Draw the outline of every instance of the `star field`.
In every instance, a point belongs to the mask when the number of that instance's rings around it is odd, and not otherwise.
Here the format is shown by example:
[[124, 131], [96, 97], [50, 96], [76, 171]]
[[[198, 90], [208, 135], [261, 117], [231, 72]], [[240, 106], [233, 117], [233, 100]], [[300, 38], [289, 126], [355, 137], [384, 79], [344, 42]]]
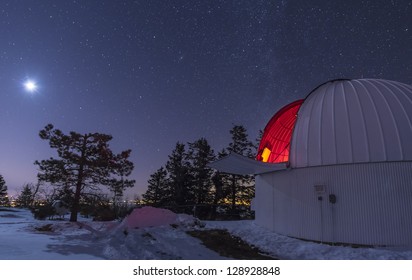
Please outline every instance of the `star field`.
[[[144, 193], [149, 175], [164, 164], [177, 141], [190, 142], [205, 136], [217, 152], [230, 142], [229, 131], [233, 124], [242, 124], [247, 128], [251, 139], [255, 139], [259, 131], [279, 108], [290, 102], [304, 97], [319, 84], [335, 78], [383, 78], [412, 84], [412, 36], [412, 2], [408, 1], [277, 1], [202, 1], [198, 0], [102, 1], [37, 1], [19, 0], [0, 3], [0, 173], [4, 176], [12, 194], [26, 182], [35, 182], [37, 172], [32, 162], [51, 156], [53, 151], [38, 136], [38, 131], [50, 122], [63, 131], [101, 132], [113, 135], [112, 148], [117, 152], [129, 148], [133, 150], [131, 159], [136, 166], [132, 176], [137, 182], [132, 193]], [[28, 77], [37, 84], [36, 94], [27, 94], [23, 86]]]

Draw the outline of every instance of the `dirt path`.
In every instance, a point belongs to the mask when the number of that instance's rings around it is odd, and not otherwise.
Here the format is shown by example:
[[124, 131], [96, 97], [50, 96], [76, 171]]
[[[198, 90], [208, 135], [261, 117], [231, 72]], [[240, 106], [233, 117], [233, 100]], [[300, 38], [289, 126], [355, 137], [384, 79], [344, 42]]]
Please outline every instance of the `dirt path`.
[[201, 240], [206, 247], [217, 252], [222, 256], [236, 259], [251, 260], [273, 260], [277, 259], [266, 254], [255, 247], [250, 246], [250, 245], [239, 238], [230, 234], [228, 231], [224, 230], [216, 229], [211, 230], [207, 230], [189, 231], [187, 233], [192, 236]]

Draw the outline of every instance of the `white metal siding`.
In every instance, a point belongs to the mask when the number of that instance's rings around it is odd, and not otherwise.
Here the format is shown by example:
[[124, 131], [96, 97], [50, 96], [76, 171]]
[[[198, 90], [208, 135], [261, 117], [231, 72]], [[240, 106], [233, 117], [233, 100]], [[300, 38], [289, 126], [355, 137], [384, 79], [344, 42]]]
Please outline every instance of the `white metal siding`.
[[271, 186], [270, 182], [266, 182], [262, 176], [255, 176], [255, 185], [261, 186], [255, 190], [255, 198], [253, 201], [253, 205], [255, 212], [255, 219], [257, 223], [271, 230], [274, 230], [273, 226], [274, 222], [274, 217], [273, 202], [272, 197], [273, 199], [273, 193], [274, 189]]
[[[256, 189], [256, 205], [261, 205], [256, 211], [258, 223], [282, 234], [300, 238], [330, 242], [339, 242], [357, 244], [380, 245], [412, 245], [412, 162], [381, 162], [379, 163], [365, 163], [291, 169], [257, 176]], [[314, 185], [324, 185], [326, 192], [321, 195], [323, 200], [319, 202]], [[328, 198], [329, 194], [335, 194], [337, 199], [336, 204], [331, 204]]]

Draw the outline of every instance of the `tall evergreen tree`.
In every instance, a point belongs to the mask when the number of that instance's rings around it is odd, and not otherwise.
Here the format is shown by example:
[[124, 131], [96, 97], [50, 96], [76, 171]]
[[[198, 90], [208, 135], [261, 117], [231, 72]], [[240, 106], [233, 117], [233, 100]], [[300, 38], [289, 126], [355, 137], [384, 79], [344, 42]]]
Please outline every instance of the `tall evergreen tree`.
[[257, 139], [256, 137], [254, 148], [255, 146], [255, 151], [257, 152], [261, 141], [263, 137], [264, 132], [263, 130], [259, 130], [258, 135]]
[[0, 173], [0, 206], [9, 206], [10, 204], [9, 197], [8, 199], [8, 194], [7, 190], [8, 190], [6, 183], [2, 175]]
[[[228, 188], [228, 198], [230, 202], [233, 210], [237, 202], [244, 204], [249, 204], [251, 200], [254, 196], [254, 177], [247, 175], [239, 175], [232, 174], [224, 176], [223, 180]], [[255, 147], [253, 143], [248, 140], [248, 136], [246, 128], [240, 125], [235, 125], [230, 131], [232, 141], [227, 149], [228, 152], [235, 153], [248, 157], [253, 158], [254, 156]]]
[[190, 192], [190, 188], [192, 179], [190, 173], [190, 168], [187, 160], [186, 159], [187, 157], [184, 144], [178, 142], [172, 152], [166, 165], [166, 170], [168, 171], [169, 177], [168, 190], [170, 194], [171, 199], [169, 203], [173, 205], [180, 206], [194, 203], [193, 202], [193, 197]]
[[254, 157], [254, 150], [255, 148], [253, 143], [249, 140], [248, 141], [248, 136], [247, 131], [245, 127], [241, 125], [234, 125], [232, 129], [230, 131], [232, 141], [231, 142], [227, 150], [230, 152], [238, 153], [237, 154], [252, 158]]
[[143, 195], [144, 203], [157, 207], [166, 205], [169, 200], [170, 202], [170, 192], [167, 191], [168, 185], [167, 173], [166, 168], [162, 167], [151, 175], [148, 181], [148, 189]]
[[216, 219], [217, 211], [217, 207], [218, 205], [225, 196], [223, 192], [223, 175], [219, 172], [218, 171], [213, 174], [212, 179], [214, 191], [213, 194], [212, 209], [210, 217], [212, 220]]
[[17, 198], [17, 206], [20, 207], [24, 208], [28, 208], [32, 205], [34, 201], [34, 197], [33, 186], [30, 184], [25, 184], [23, 187], [22, 191], [20, 193]]
[[[123, 172], [118, 169], [125, 164], [130, 166], [128, 170], [133, 169], [133, 164], [128, 161], [130, 150], [125, 151], [118, 155], [114, 154], [109, 147], [109, 142], [113, 137], [107, 134], [95, 133], [80, 134], [76, 132], [71, 132], [67, 135], [58, 129], [54, 129], [53, 125], [49, 124], [39, 133], [40, 138], [49, 142], [50, 147], [57, 150], [58, 158], [51, 158], [47, 160], [37, 161], [34, 163], [39, 166], [39, 171], [38, 176], [39, 182], [48, 182], [56, 186], [63, 188], [71, 188], [73, 193], [73, 199], [70, 208], [71, 212], [70, 221], [77, 221], [77, 216], [80, 204], [80, 200], [85, 194], [85, 189], [97, 190], [110, 182], [111, 178], [118, 176]], [[126, 172], [125, 177], [130, 173]]]
[[206, 165], [215, 159], [214, 151], [210, 146], [205, 138], [202, 138], [192, 143], [189, 143], [189, 149], [187, 157], [190, 162], [190, 169], [192, 180], [191, 191], [195, 200], [195, 204], [201, 204], [208, 203], [212, 201], [211, 191], [212, 183], [211, 178], [212, 180], [213, 171]]

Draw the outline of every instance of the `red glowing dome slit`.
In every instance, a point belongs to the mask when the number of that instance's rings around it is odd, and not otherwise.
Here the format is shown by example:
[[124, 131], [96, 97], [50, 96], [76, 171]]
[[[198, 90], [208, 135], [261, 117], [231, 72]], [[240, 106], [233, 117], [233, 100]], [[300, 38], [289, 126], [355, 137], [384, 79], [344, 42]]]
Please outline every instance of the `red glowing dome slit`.
[[296, 121], [298, 111], [304, 100], [298, 100], [285, 106], [276, 113], [268, 123], [264, 130], [264, 132], [261, 140], [256, 158], [257, 160], [267, 162], [273, 163], [288, 162], [289, 158], [289, 153], [291, 138]]

